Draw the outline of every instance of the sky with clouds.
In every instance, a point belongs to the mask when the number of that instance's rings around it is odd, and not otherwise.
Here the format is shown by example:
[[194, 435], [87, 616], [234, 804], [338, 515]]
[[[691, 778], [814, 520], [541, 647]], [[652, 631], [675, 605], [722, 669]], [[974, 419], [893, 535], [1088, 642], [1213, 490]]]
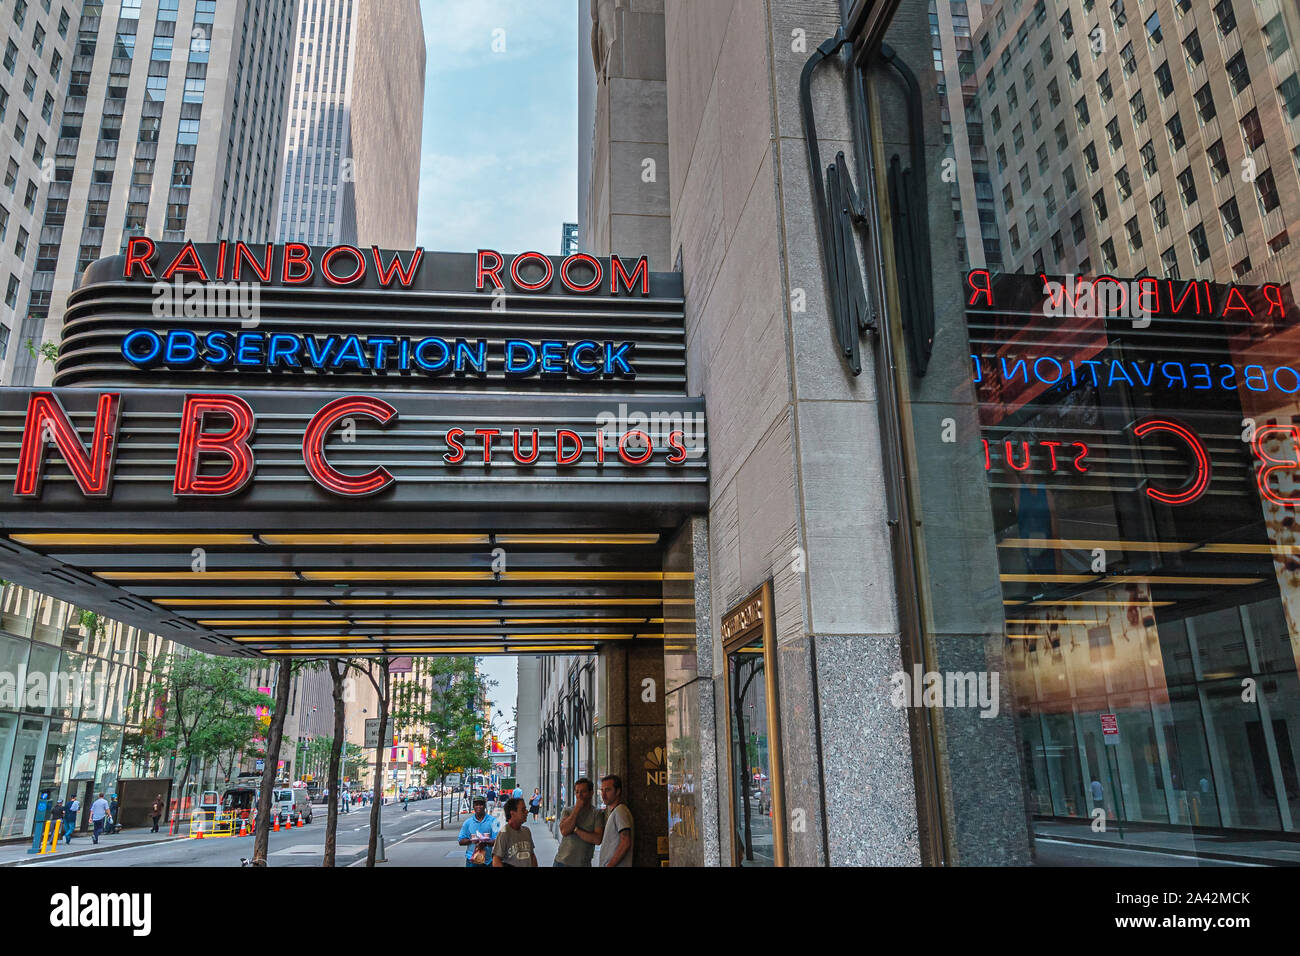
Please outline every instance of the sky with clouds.
[[[487, 247], [505, 252], [540, 251], [553, 255], [559, 252], [562, 223], [577, 221], [577, 3], [573, 0], [420, 0], [426, 47], [426, 72], [417, 243], [431, 251], [471, 251]], [[499, 734], [510, 724], [517, 691], [517, 665], [514, 657], [485, 658], [483, 672], [498, 683], [492, 693], [500, 718], [493, 722]]]
[[572, 0], [420, 0], [426, 43], [426, 75], [417, 242], [431, 251], [472, 251], [482, 247], [516, 252], [534, 250], [558, 255], [562, 222], [577, 220], [577, 3]]

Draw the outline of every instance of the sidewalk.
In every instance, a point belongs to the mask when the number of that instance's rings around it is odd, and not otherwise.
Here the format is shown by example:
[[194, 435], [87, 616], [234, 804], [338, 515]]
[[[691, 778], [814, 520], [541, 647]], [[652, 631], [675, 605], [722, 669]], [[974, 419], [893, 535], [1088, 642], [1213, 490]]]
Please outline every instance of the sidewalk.
[[1300, 865], [1300, 842], [1255, 838], [1248, 834], [1208, 834], [1143, 828], [1126, 824], [1122, 833], [1112, 820], [1104, 833], [1093, 832], [1087, 822], [1076, 823], [1035, 821], [1034, 830], [1036, 838], [1044, 838], [1091, 846], [1121, 848], [1167, 854], [1197, 856], [1208, 859], [1264, 865]]
[[30, 837], [21, 843], [8, 843], [0, 845], [0, 867], [17, 865], [42, 859], [74, 857], [99, 852], [103, 850], [118, 849], [166, 842], [187, 838], [181, 834], [169, 835], [165, 826], [156, 834], [152, 833], [149, 827], [126, 828], [117, 834], [102, 834], [98, 845], [93, 844], [91, 832], [77, 832], [70, 845], [60, 840], [56, 852], [47, 852], [43, 855], [27, 853], [32, 845]]
[[[465, 867], [465, 848], [458, 845], [458, 833], [466, 816], [448, 815], [445, 829], [439, 830], [436, 820], [432, 825], [386, 847], [387, 863], [380, 865], [403, 867]], [[550, 867], [559, 844], [543, 823], [527, 824], [535, 842], [535, 853], [539, 867]], [[502, 810], [498, 809], [494, 814], [504, 827]]]

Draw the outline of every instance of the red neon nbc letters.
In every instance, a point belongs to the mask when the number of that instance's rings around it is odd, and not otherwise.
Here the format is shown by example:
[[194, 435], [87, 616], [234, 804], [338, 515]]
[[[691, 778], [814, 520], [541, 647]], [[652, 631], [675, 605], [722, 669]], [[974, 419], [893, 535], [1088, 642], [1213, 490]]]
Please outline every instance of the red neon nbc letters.
[[90, 497], [106, 497], [110, 491], [120, 415], [120, 393], [104, 393], [99, 396], [90, 452], [86, 452], [81, 440], [58, 399], [51, 391], [34, 392], [29, 399], [14, 488], [14, 496], [35, 497], [40, 495], [47, 442], [51, 438], [68, 465], [83, 495]]
[[[233, 395], [209, 394], [194, 394], [186, 397], [183, 409], [173, 492], [177, 496], [203, 495], [226, 496], [238, 491], [253, 477], [254, 455], [249, 442], [254, 431], [255, 417], [252, 408], [242, 399]], [[199, 458], [204, 453], [222, 455], [229, 459], [230, 467], [225, 474], [217, 476], [198, 476]], [[232, 423], [227, 431], [214, 433], [204, 431], [205, 416], [211, 413], [229, 416]]]
[[[1277, 505], [1292, 505], [1300, 503], [1300, 498], [1284, 496], [1273, 490], [1269, 482], [1271, 475], [1278, 470], [1300, 468], [1300, 428], [1294, 425], [1286, 426], [1269, 425], [1256, 428], [1252, 441], [1252, 448], [1261, 465], [1257, 474], [1257, 483], [1260, 495]], [[1273, 436], [1290, 439], [1290, 452], [1286, 457], [1276, 457], [1268, 453], [1263, 444], [1265, 440]]]
[[1190, 483], [1178, 492], [1167, 492], [1151, 487], [1145, 488], [1145, 493], [1153, 499], [1171, 505], [1186, 505], [1198, 499], [1207, 489], [1211, 476], [1210, 460], [1203, 444], [1194, 431], [1174, 421], [1155, 418], [1142, 420], [1133, 427], [1134, 434], [1140, 438], [1155, 431], [1172, 433], [1182, 439], [1190, 447], [1196, 462], [1196, 472]]
[[394, 481], [392, 474], [381, 465], [359, 476], [348, 475], [337, 470], [325, 459], [323, 447], [328, 433], [343, 418], [356, 415], [372, 418], [384, 426], [398, 416], [397, 410], [385, 401], [373, 397], [357, 396], [336, 399], [325, 405], [310, 421], [305, 431], [303, 443], [303, 458], [308, 472], [317, 483], [331, 492], [346, 496], [363, 496], [376, 493]]

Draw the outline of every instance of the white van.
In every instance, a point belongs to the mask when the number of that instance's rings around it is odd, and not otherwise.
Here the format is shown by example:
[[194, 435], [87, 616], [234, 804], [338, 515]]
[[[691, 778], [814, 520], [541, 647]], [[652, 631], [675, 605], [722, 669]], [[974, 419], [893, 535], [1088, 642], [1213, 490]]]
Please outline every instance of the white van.
[[296, 825], [300, 817], [307, 824], [312, 823], [312, 807], [307, 788], [276, 788], [273, 792], [273, 805], [280, 824]]

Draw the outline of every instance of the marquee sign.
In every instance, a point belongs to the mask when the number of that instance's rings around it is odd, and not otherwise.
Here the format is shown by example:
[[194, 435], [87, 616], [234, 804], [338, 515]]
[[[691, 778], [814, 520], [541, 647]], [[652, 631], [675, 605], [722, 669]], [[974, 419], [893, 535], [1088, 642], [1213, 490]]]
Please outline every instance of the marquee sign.
[[309, 387], [430, 388], [484, 391], [511, 389], [558, 392], [572, 388], [681, 393], [685, 386], [685, 337], [679, 274], [650, 273], [645, 256], [634, 260], [577, 253], [557, 258], [530, 251], [513, 256], [490, 250], [458, 254], [394, 251], [338, 245], [322, 249], [299, 243], [157, 243], [146, 237], [130, 237], [123, 255], [93, 262], [68, 304], [55, 385], [170, 386], [229, 389], [232, 376], [264, 388], [287, 378]]
[[[571, 482], [602, 486], [616, 480], [629, 486], [615, 493], [619, 500], [664, 501], [699, 495], [661, 487], [670, 479], [700, 486], [706, 481], [702, 402], [689, 399], [660, 399], [667, 408], [657, 414], [617, 417], [581, 402], [553, 398], [549, 414], [522, 410], [516, 401], [414, 393], [402, 396], [269, 392], [220, 393], [210, 392], [39, 390], [28, 393], [21, 412], [16, 406], [22, 389], [0, 393], [0, 428], [12, 429], [19, 439], [11, 473], [0, 472], [14, 499], [40, 502], [54, 478], [61, 501], [84, 499], [138, 500], [143, 492], [152, 504], [245, 495], [259, 501], [259, 474], [265, 468], [269, 495], [295, 489], [324, 501], [372, 496], [429, 507], [449, 503], [437, 489], [479, 480], [533, 486]], [[510, 491], [480, 492], [498, 507], [509, 507]], [[121, 490], [113, 482], [126, 473], [132, 480]], [[633, 490], [641, 481], [662, 490]], [[587, 504], [596, 506], [602, 496], [598, 492]]]
[[0, 576], [205, 651], [236, 654], [500, 652], [565, 653], [591, 650], [604, 640], [660, 639], [663, 626], [652, 611], [666, 580], [660, 542], [709, 504], [704, 401], [687, 395], [681, 276], [650, 272], [645, 258], [444, 253], [336, 246], [164, 243], [133, 236], [122, 255], [93, 262], [69, 297], [52, 387], [0, 389]]

